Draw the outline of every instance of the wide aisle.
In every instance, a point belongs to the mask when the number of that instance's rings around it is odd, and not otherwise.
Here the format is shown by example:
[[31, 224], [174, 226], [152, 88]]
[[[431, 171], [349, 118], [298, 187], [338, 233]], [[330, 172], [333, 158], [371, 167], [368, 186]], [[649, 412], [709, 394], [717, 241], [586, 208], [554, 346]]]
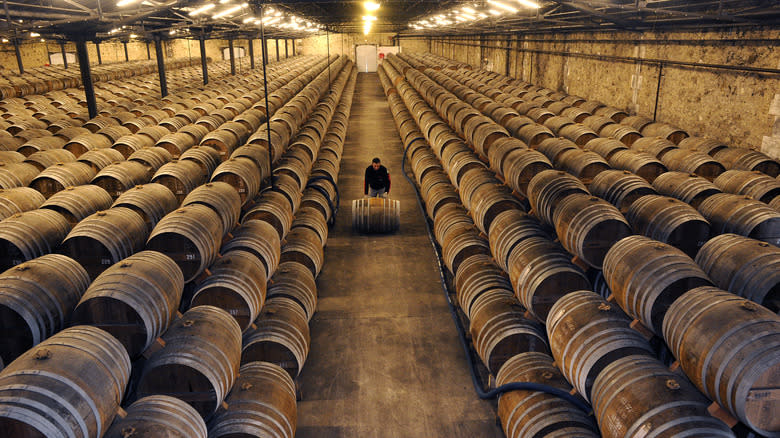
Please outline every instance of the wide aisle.
[[[341, 197], [341, 207], [325, 249], [325, 264], [317, 280], [319, 299], [317, 311], [310, 324], [312, 344], [310, 353], [300, 378], [303, 399], [298, 405], [298, 437], [501, 437], [492, 401], [481, 401], [473, 391], [466, 363], [440, 284], [433, 251], [426, 234], [424, 218], [416, 203], [414, 189], [403, 176], [401, 168], [402, 147], [377, 75], [361, 73], [358, 77], [338, 184]], [[392, 174], [391, 197], [401, 201], [401, 230], [395, 235], [362, 236], [351, 232], [351, 201], [363, 196], [363, 171], [377, 155]]]

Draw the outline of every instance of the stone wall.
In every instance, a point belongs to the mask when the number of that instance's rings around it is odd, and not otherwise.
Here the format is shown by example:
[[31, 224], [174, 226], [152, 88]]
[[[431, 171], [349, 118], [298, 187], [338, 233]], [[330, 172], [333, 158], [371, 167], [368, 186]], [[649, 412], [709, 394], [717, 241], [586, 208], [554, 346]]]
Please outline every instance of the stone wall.
[[[780, 75], [699, 67], [677, 66], [666, 63], [661, 67], [659, 61], [676, 61], [744, 67], [780, 68], [780, 52], [777, 48], [778, 30], [753, 29], [704, 32], [584, 33], [490, 37], [434, 38], [430, 45], [434, 53], [466, 63], [525, 80], [535, 84], [592, 99], [645, 116], [683, 128], [693, 135], [712, 137], [736, 146], [760, 149], [776, 157], [780, 156], [780, 109]], [[408, 45], [412, 51], [422, 52], [423, 45], [419, 42]]]
[[362, 44], [373, 44], [381, 46], [392, 46], [395, 34], [391, 33], [370, 33], [367, 35], [360, 33], [333, 33], [328, 36], [324, 35], [317, 35], [303, 39], [301, 46], [301, 53], [305, 55], [325, 55], [328, 51], [328, 46], [327, 41], [330, 40], [330, 55], [336, 54], [345, 56], [354, 61], [355, 59], [355, 46]]

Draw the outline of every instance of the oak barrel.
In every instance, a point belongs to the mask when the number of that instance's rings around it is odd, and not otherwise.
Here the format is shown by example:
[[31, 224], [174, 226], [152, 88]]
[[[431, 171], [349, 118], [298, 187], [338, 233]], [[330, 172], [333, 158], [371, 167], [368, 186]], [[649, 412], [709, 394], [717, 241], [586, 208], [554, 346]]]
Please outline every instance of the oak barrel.
[[207, 426], [197, 411], [185, 402], [173, 397], [164, 395], [150, 395], [136, 401], [126, 409], [126, 416], [122, 418], [117, 417], [103, 438], [161, 437], [172, 438], [207, 438]]

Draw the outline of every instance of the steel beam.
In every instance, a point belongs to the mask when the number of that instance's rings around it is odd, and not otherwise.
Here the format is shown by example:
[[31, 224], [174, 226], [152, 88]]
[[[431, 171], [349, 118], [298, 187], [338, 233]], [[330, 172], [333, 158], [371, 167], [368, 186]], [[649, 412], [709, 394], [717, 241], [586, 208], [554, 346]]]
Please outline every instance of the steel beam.
[[234, 51], [234, 47], [233, 38], [228, 38], [229, 56], [231, 75], [235, 76], [236, 72], [235, 60]]
[[87, 105], [89, 117], [93, 118], [97, 116], [97, 107], [93, 82], [86, 43], [86, 40], [82, 39], [78, 39], [76, 42], [76, 50], [82, 82], [84, 89]]
[[165, 97], [168, 93], [164, 59], [163, 56], [162, 42], [160, 36], [157, 34], [154, 38], [159, 77], [161, 97]]
[[255, 69], [254, 49], [253, 46], [253, 38], [248, 38], [248, 46], [250, 62], [250, 67], [251, 69]]
[[199, 39], [200, 52], [202, 72], [203, 84], [205, 85], [209, 83], [208, 75], [208, 71], [206, 54], [205, 41], [205, 37], [201, 36]]

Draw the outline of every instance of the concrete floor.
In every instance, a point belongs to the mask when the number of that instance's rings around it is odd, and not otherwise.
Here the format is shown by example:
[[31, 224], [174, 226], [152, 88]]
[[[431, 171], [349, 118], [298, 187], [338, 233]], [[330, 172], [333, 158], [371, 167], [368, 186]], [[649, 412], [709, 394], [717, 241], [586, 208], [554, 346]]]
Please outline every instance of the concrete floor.
[[[298, 404], [298, 437], [503, 437], [500, 427], [496, 425], [495, 402], [480, 400], [473, 390], [464, 356], [440, 284], [433, 251], [426, 234], [424, 218], [416, 203], [414, 189], [403, 176], [401, 168], [402, 146], [377, 75], [362, 73], [358, 76], [339, 180], [341, 208], [325, 249], [325, 264], [318, 278], [319, 299], [317, 311], [311, 322], [311, 350], [299, 380], [303, 398]], [[351, 201], [363, 196], [363, 172], [374, 156], [380, 157], [392, 177], [391, 197], [401, 201], [401, 230], [395, 235], [362, 236], [351, 232]]]

